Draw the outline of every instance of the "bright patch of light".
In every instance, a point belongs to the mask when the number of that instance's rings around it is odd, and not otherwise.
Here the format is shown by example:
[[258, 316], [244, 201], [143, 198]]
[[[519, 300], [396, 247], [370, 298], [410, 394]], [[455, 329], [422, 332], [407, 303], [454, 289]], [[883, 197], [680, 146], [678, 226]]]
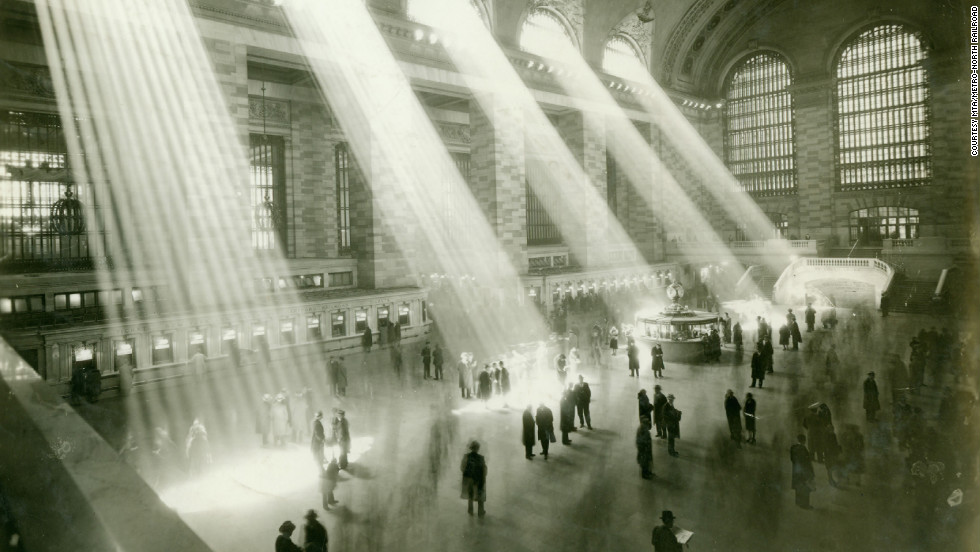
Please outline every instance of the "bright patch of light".
[[570, 31], [565, 24], [557, 15], [549, 10], [539, 8], [529, 13], [523, 25], [520, 37], [520, 46], [522, 50], [545, 58], [561, 60], [565, 58], [569, 47], [573, 49], [575, 44]]
[[602, 65], [604, 71], [609, 74], [633, 80], [638, 80], [650, 76], [640, 55], [632, 44], [623, 37], [615, 36], [606, 43]]

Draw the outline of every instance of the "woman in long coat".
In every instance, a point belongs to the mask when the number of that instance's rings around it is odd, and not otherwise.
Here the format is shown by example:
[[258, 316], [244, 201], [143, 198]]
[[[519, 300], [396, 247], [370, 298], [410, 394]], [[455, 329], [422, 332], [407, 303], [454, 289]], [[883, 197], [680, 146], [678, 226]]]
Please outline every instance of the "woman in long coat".
[[639, 417], [641, 420], [645, 417], [651, 417], [651, 412], [653, 411], [653, 407], [648, 397], [645, 389], [641, 389], [637, 394], [638, 402]]
[[532, 407], [529, 403], [522, 415], [522, 444], [524, 445], [526, 453], [525, 457], [530, 460], [534, 456], [533, 451], [533, 447], [535, 443], [535, 421], [532, 411]]
[[751, 393], [747, 393], [743, 410], [745, 425], [745, 429], [748, 435], [747, 443], [751, 444], [755, 444], [756, 440], [755, 434], [756, 432], [756, 419], [755, 415], [756, 411], [756, 402]]
[[790, 340], [790, 328], [786, 325], [782, 325], [779, 329], [779, 344], [782, 346], [783, 350], [786, 350], [789, 344]]

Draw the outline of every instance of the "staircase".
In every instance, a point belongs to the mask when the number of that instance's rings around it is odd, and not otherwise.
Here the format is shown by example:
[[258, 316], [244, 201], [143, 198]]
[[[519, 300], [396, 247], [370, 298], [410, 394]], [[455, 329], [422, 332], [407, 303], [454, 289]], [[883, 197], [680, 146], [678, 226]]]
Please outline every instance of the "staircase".
[[762, 265], [753, 265], [747, 269], [735, 287], [735, 296], [743, 298], [748, 297], [757, 293], [764, 299], [772, 301], [773, 296], [773, 287], [778, 279], [778, 275], [773, 275], [769, 269]]
[[773, 288], [778, 279], [778, 276], [774, 275], [767, 271], [766, 270], [759, 278], [755, 280], [757, 286], [764, 298], [771, 301], [773, 298]]
[[920, 280], [913, 280], [903, 275], [895, 278], [889, 287], [888, 294], [890, 298], [890, 311], [917, 314], [935, 314], [938, 305], [933, 299], [936, 286], [936, 282]]

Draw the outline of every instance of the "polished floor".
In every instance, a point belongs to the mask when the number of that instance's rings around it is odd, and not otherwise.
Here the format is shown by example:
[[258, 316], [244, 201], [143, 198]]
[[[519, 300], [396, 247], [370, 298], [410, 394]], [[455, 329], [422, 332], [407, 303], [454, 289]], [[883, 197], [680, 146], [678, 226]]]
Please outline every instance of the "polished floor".
[[[640, 378], [629, 378], [625, 354], [606, 356], [602, 367], [584, 365], [579, 368], [593, 387], [592, 427], [572, 434], [572, 445], [553, 444], [550, 459], [525, 460], [520, 441], [521, 407], [460, 399], [452, 366], [443, 381], [422, 380], [417, 344], [406, 344], [404, 373], [394, 373], [387, 350], [348, 354], [348, 397], [336, 399], [327, 391], [323, 366], [290, 365], [249, 370], [230, 379], [226, 373], [80, 407], [81, 414], [113, 445], [120, 448], [130, 433], [138, 449], [125, 455], [215, 551], [272, 550], [279, 523], [289, 518], [301, 527], [305, 511], [316, 509], [330, 534], [330, 550], [383, 551], [411, 550], [442, 551], [617, 551], [650, 549], [650, 534], [663, 509], [673, 510], [677, 525], [694, 532], [690, 550], [867, 551], [972, 550], [976, 543], [976, 480], [962, 482], [965, 498], [953, 527], [916, 523], [914, 499], [907, 495], [903, 455], [891, 437], [891, 382], [880, 376], [883, 410], [877, 425], [864, 422], [859, 383], [869, 368], [883, 373], [883, 354], [894, 351], [906, 358], [908, 338], [922, 326], [945, 325], [942, 319], [894, 316], [878, 321], [873, 339], [857, 343], [842, 331], [807, 334], [801, 351], [775, 351], [775, 370], [762, 389], [748, 389], [750, 352], [739, 359], [729, 345], [719, 364], [668, 364], [664, 380], [655, 380], [644, 356]], [[259, 395], [300, 383], [312, 388], [315, 409], [344, 408], [354, 441], [351, 468], [342, 472], [336, 495], [341, 504], [327, 512], [320, 507], [319, 484], [306, 438], [283, 447], [263, 447], [254, 427]], [[828, 402], [833, 410], [835, 425], [858, 424], [867, 444], [867, 472], [860, 482], [831, 487], [822, 466], [815, 464], [817, 488], [809, 511], [794, 506], [788, 449], [799, 427], [806, 404]], [[654, 440], [654, 480], [642, 480], [635, 460], [636, 394], [641, 387], [651, 392], [655, 382], [674, 395], [683, 416], [677, 458], [668, 457], [665, 441]], [[153, 426], [167, 427], [179, 449], [194, 416], [201, 417], [209, 428], [214, 464], [203, 473], [191, 475], [180, 469], [159, 470], [150, 453]], [[489, 464], [487, 517], [469, 517], [460, 494], [460, 460], [470, 439], [478, 439]], [[725, 389], [733, 389], [740, 400], [752, 390], [758, 402], [758, 443], [736, 449], [729, 439], [723, 405]], [[837, 340], [847, 392], [833, 395], [817, 373], [830, 340]], [[930, 417], [936, 414], [940, 393], [933, 385], [910, 399]], [[580, 316], [570, 322], [584, 331], [590, 319]], [[558, 405], [552, 395], [549, 405], [558, 419]]]

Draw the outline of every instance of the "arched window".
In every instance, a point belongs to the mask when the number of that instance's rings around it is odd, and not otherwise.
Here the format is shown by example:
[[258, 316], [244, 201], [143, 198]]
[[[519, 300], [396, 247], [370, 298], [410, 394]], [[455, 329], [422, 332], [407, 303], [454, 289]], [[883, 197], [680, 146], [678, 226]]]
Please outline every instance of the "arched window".
[[856, 241], [861, 245], [880, 245], [883, 239], [913, 239], [918, 237], [919, 213], [917, 209], [901, 207], [872, 207], [851, 211], [850, 216], [850, 237], [851, 243]]
[[561, 17], [554, 11], [543, 8], [537, 8], [529, 13], [523, 25], [520, 38], [520, 47], [524, 51], [544, 57], [555, 59], [564, 59], [573, 51], [577, 51], [571, 31]]
[[735, 68], [725, 89], [726, 104], [725, 117], [725, 155], [728, 168], [738, 181], [742, 190], [761, 196], [792, 194], [797, 191], [797, 173], [795, 161], [795, 136], [793, 103], [788, 88], [793, 81], [787, 64], [774, 53], [762, 53], [746, 59]]
[[623, 36], [614, 36], [607, 41], [602, 64], [604, 71], [609, 74], [638, 81], [650, 77], [641, 55], [632, 42]]
[[838, 142], [838, 184], [842, 190], [866, 190], [924, 185], [931, 181], [931, 162], [927, 75], [923, 66], [926, 53], [919, 38], [899, 25], [882, 25], [861, 33], [845, 47], [837, 66], [836, 115]]

